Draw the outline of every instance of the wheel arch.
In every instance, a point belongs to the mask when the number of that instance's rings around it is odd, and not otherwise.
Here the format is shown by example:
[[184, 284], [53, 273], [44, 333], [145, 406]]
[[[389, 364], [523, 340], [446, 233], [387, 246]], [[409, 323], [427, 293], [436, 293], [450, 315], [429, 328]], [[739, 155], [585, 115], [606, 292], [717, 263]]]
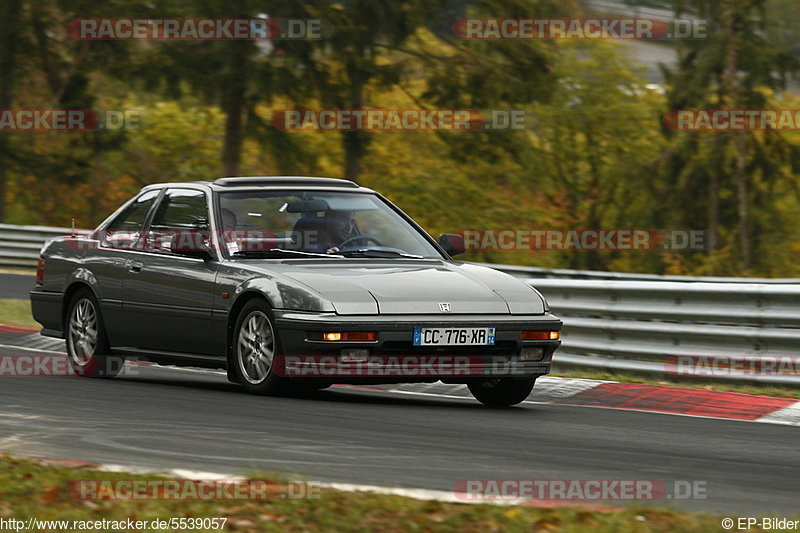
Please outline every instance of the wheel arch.
[[69, 304], [76, 293], [83, 289], [86, 289], [90, 291], [99, 305], [99, 300], [91, 285], [85, 281], [81, 280], [75, 280], [65, 289], [62, 302], [61, 319], [62, 331], [64, 331], [66, 336], [67, 326], [66, 322], [69, 309]]
[[255, 290], [248, 290], [241, 293], [232, 304], [228, 314], [228, 318], [226, 330], [226, 359], [230, 368], [231, 358], [233, 354], [233, 340], [235, 325], [242, 309], [249, 301], [261, 299], [268, 305], [270, 309], [274, 308], [274, 304], [263, 292]]

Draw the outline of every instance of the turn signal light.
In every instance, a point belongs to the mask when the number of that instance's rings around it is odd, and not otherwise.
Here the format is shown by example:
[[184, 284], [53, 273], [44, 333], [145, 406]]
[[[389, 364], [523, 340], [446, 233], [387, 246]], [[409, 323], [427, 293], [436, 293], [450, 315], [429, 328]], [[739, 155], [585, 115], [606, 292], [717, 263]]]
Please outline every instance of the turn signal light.
[[377, 338], [377, 332], [327, 332], [323, 334], [323, 340], [336, 342], [339, 341], [375, 341]]
[[522, 331], [522, 340], [557, 340], [561, 337], [559, 331]]

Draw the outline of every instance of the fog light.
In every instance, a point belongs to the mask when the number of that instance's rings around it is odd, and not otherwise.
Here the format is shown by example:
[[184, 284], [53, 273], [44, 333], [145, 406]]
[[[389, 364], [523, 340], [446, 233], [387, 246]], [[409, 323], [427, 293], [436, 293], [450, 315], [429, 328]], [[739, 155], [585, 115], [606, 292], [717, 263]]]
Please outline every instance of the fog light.
[[369, 354], [369, 349], [343, 349], [341, 352], [341, 358], [340, 358], [342, 362], [367, 362]]
[[322, 334], [322, 339], [325, 341], [331, 341], [336, 342], [340, 341], [351, 342], [373, 342], [377, 340], [377, 332], [367, 332], [357, 331], [355, 332], [327, 332]]
[[541, 360], [544, 356], [544, 347], [523, 347], [520, 352], [520, 360], [533, 361], [537, 361]]

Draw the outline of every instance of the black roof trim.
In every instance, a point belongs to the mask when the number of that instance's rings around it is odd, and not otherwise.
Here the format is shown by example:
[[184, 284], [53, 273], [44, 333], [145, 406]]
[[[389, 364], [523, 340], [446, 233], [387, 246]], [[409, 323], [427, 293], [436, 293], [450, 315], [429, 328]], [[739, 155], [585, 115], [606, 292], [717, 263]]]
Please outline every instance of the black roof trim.
[[348, 180], [332, 178], [316, 177], [280, 176], [263, 176], [261, 177], [227, 177], [216, 179], [213, 183], [216, 185], [228, 187], [241, 186], [256, 186], [260, 185], [271, 186], [317, 186], [332, 187], [359, 188], [359, 185], [352, 181]]

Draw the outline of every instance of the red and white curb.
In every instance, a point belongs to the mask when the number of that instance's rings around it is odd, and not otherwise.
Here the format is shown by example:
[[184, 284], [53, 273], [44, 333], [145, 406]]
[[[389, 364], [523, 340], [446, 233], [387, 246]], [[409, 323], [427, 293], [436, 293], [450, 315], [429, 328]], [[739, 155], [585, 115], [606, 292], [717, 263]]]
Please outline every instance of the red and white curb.
[[[537, 404], [562, 405], [627, 410], [655, 413], [800, 426], [800, 399], [774, 397], [741, 393], [679, 387], [545, 376], [538, 379], [532, 395], [522, 404]], [[426, 385], [401, 385], [393, 387], [388, 391], [405, 394], [464, 399], [471, 397], [462, 385], [430, 384]]]
[[[796, 399], [765, 396], [733, 392], [631, 383], [605, 382], [580, 380], [583, 388], [573, 394], [554, 399], [548, 403], [567, 405], [600, 407], [726, 419], [794, 425], [800, 425], [800, 400]], [[570, 387], [579, 388], [574, 383]], [[562, 388], [556, 384], [556, 389]]]

